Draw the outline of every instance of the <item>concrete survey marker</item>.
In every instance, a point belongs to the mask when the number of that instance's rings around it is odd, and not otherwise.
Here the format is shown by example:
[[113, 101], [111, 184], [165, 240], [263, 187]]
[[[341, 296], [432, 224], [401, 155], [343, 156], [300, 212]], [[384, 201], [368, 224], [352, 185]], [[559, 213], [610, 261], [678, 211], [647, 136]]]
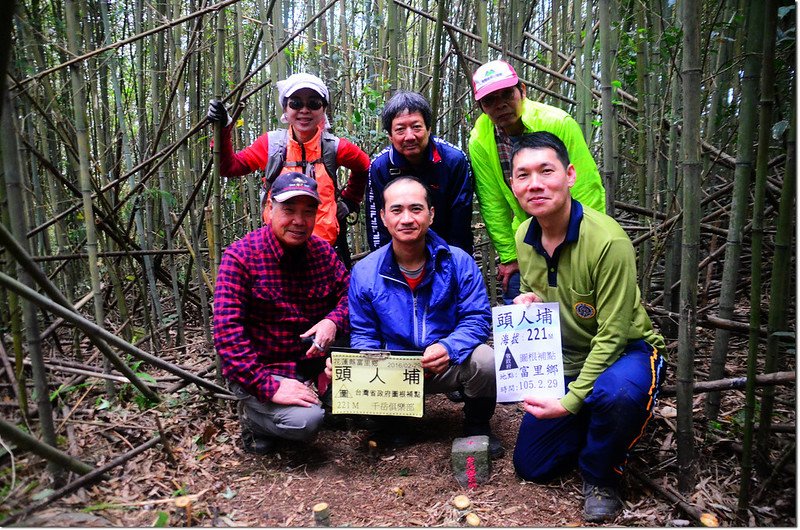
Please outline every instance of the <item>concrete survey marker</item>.
[[491, 463], [489, 455], [489, 436], [482, 435], [458, 438], [453, 441], [451, 456], [452, 469], [457, 482], [463, 487], [472, 489], [488, 481], [491, 471]]

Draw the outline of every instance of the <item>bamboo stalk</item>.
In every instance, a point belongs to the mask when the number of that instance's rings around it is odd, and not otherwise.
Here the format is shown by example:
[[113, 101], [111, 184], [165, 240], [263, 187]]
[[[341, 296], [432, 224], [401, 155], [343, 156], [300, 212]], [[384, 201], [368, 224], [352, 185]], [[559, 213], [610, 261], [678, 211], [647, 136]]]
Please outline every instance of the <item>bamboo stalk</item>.
[[[98, 251], [98, 243], [92, 198], [92, 181], [90, 173], [90, 153], [86, 106], [87, 95], [81, 65], [75, 62], [70, 68], [70, 81], [72, 92], [72, 100], [78, 149], [78, 171], [82, 200], [84, 220], [86, 235], [86, 247], [91, 287], [94, 294], [93, 300], [95, 320], [99, 326], [105, 326], [105, 311], [102, 298], [102, 287], [100, 277]], [[78, 37], [80, 33], [77, 19], [79, 10], [74, 0], [65, 0], [65, 13], [67, 32], [67, 44], [71, 53], [77, 54], [79, 50]], [[106, 392], [109, 397], [113, 396], [114, 389], [110, 382], [106, 380]], [[106, 364], [105, 369], [109, 369], [110, 365]]]
[[0, 273], [0, 284], [49, 311], [64, 318], [89, 334], [93, 334], [137, 358], [189, 381], [207, 390], [225, 395], [231, 395], [228, 390], [205, 380], [170, 363], [148, 353], [134, 346], [93, 323], [44, 297], [35, 291], [25, 286], [4, 273]]
[[[4, 226], [0, 225], [0, 241], [9, 251], [37, 284], [57, 303], [77, 316], [78, 310], [70, 302], [33, 262], [24, 249], [8, 232]], [[89, 334], [89, 339], [93, 342], [104, 356], [138, 389], [151, 401], [159, 401], [158, 395], [153, 392], [111, 349], [105, 342]], [[88, 296], [94, 297], [94, 293], [90, 292]]]
[[[227, 125], [220, 122], [215, 122], [213, 127], [214, 145], [213, 149], [214, 165], [212, 180], [213, 193], [212, 200], [212, 230], [208, 234], [208, 247], [214, 249], [213, 261], [215, 279], [221, 262], [222, 246], [221, 177], [221, 158], [223, 139], [223, 128]], [[222, 100], [223, 81], [222, 77], [225, 45], [225, 9], [219, 11], [216, 23], [216, 35], [214, 71], [213, 80], [215, 99]]]
[[[742, 81], [742, 100], [738, 120], [740, 124], [738, 130], [736, 167], [734, 175], [734, 185], [722, 277], [722, 287], [718, 302], [718, 317], [725, 319], [732, 319], [736, 292], [740, 275], [743, 227], [745, 223], [749, 201], [749, 191], [754, 159], [754, 151], [753, 144], [757, 127], [757, 117], [759, 82], [762, 63], [761, 59], [764, 12], [762, 6], [751, 4], [746, 19], [748, 23], [748, 33]], [[726, 330], [719, 330], [716, 335], [710, 363], [709, 378], [716, 379], [723, 377], [730, 337]], [[715, 419], [719, 411], [719, 397], [712, 393], [706, 402], [706, 414], [709, 419]]]
[[[793, 204], [795, 199], [796, 179], [796, 109], [793, 102], [790, 116], [794, 125], [790, 128], [788, 140], [785, 178], [781, 193], [775, 240], [775, 249], [771, 270], [770, 303], [767, 326], [768, 336], [764, 364], [764, 372], [771, 372], [776, 370], [779, 363], [779, 332], [788, 331], [789, 311], [788, 299], [792, 294], [790, 286], [792, 281], [791, 266], [793, 243], [792, 235], [794, 226]], [[774, 394], [768, 390], [763, 395], [761, 405], [760, 424], [768, 425], [771, 421], [774, 404]], [[766, 455], [769, 447], [769, 439], [765, 433], [757, 441], [759, 451]]]
[[37, 74], [16, 82], [12, 88], [17, 89], [17, 88], [55, 72], [84, 61], [89, 58], [121, 47], [138, 41], [151, 35], [159, 33], [165, 30], [193, 19], [204, 16], [205, 14], [220, 10], [225, 7], [239, 2], [241, 0], [223, 0], [218, 3], [207, 8], [201, 9], [183, 17], [173, 20], [163, 25], [140, 33], [131, 37], [91, 51], [75, 57], [65, 62], [37, 73]]
[[677, 492], [671, 490], [660, 486], [650, 478], [633, 468], [630, 472], [633, 477], [642, 484], [656, 492], [668, 500], [678, 505], [679, 508], [697, 522], [701, 523], [702, 511], [688, 502], [686, 499]]
[[[431, 102], [433, 121], [432, 127], [435, 133], [437, 132], [438, 112], [440, 107], [441, 95], [441, 66], [440, 62], [441, 58], [442, 38], [443, 28], [445, 16], [445, 4], [447, 0], [437, 0], [437, 16], [434, 28], [432, 84], [430, 100]], [[392, 2], [392, 9], [397, 10], [397, 8]]]
[[0, 522], [0, 526], [9, 526], [20, 519], [24, 519], [33, 513], [63, 497], [83, 487], [85, 487], [103, 478], [106, 473], [112, 469], [129, 461], [136, 456], [156, 445], [161, 439], [161, 434], [140, 445], [100, 467], [90, 471], [74, 481], [60, 488], [47, 497], [30, 505], [20, 512], [12, 515]]
[[[776, 37], [777, 9], [775, 0], [766, 0], [763, 6], [764, 10], [762, 32], [763, 37], [762, 48], [763, 52], [760, 85], [761, 98], [759, 108], [759, 126], [754, 195], [752, 213], [751, 250], [750, 325], [748, 345], [747, 368], [748, 383], [745, 394], [745, 413], [741, 480], [737, 508], [737, 514], [741, 520], [746, 520], [751, 490], [750, 480], [755, 458], [753, 447], [755, 434], [754, 429], [756, 400], [754, 378], [760, 351], [760, 336], [759, 331], [762, 313], [761, 307], [762, 287], [762, 254], [764, 235], [764, 211], [768, 154], [771, 134], [772, 114], [774, 102], [774, 46]], [[766, 429], [761, 432], [762, 440], [769, 431]], [[750, 37], [755, 38], [762, 36], [757, 34]], [[764, 469], [763, 463], [757, 462]]]
[[[739, 377], [722, 379], [710, 381], [699, 381], [694, 384], [693, 389], [694, 394], [725, 390], [740, 390], [745, 389], [748, 381], [752, 380], [755, 386], [764, 387], [770, 387], [778, 385], [787, 385], [796, 381], [796, 372], [790, 371], [756, 375], [754, 378], [746, 377]], [[673, 385], [665, 385], [660, 389], [659, 397], [668, 397], [676, 395], [677, 387]]]
[[[615, 112], [612, 100], [612, 92], [611, 63], [613, 59], [609, 54], [610, 42], [610, 0], [600, 0], [598, 7], [599, 20], [600, 46], [601, 85], [602, 111], [602, 162], [601, 171], [602, 181], [606, 191], [606, 203], [605, 207], [607, 215], [614, 216], [614, 201], [617, 178], [614, 165], [615, 152], [614, 145], [613, 124]], [[554, 46], [553, 53], [553, 64], [555, 65], [557, 54]], [[554, 28], [558, 25], [554, 23]]]
[[[78, 315], [77, 310], [71, 303], [44, 274], [34, 262], [25, 250], [4, 227], [0, 224], [0, 241], [14, 257], [18, 263], [43, 290], [59, 305], [69, 310], [73, 314]], [[90, 339], [111, 363], [118, 370], [129, 379], [133, 385], [152, 401], [161, 400], [110, 348], [107, 343], [89, 334]], [[99, 297], [97, 293], [89, 292], [95, 300]]]
[[34, 453], [50, 462], [56, 463], [60, 467], [68, 469], [79, 474], [84, 475], [90, 472], [94, 469], [91, 465], [85, 463], [59, 450], [50, 444], [44, 443], [27, 433], [21, 430], [0, 417], [0, 434], [9, 439], [18, 446], [24, 449]]
[[[0, 124], [5, 132], [0, 138], [0, 145], [8, 202], [7, 206], [12, 230], [18, 237], [23, 237], [27, 215], [24, 209], [22, 174], [17, 141], [17, 130], [14, 111], [7, 93], [2, 101], [3, 111]], [[43, 361], [38, 321], [35, 308], [29, 301], [23, 301], [21, 305], [25, 329], [25, 337], [28, 347], [28, 355], [32, 363], [32, 371], [40, 426], [43, 438], [52, 448], [57, 446], [52, 408], [49, 398], [47, 374]], [[31, 289], [34, 284], [33, 277], [17, 262], [17, 275], [20, 279], [19, 284]], [[25, 394], [22, 373], [22, 351], [20, 343], [19, 348], [15, 353], [15, 361], [17, 365], [17, 379], [20, 384], [20, 396]], [[54, 479], [60, 480], [62, 469], [55, 461], [48, 461], [48, 470]]]
[[679, 336], [678, 341], [677, 392], [678, 426], [677, 440], [678, 460], [678, 484], [680, 492], [688, 492], [694, 488], [695, 476], [695, 466], [692, 400], [694, 377], [694, 362], [696, 343], [698, 255], [699, 247], [700, 179], [699, 136], [699, 102], [701, 69], [699, 62], [699, 5], [689, 1], [682, 4], [683, 49], [682, 66], [684, 113], [684, 129], [681, 145], [684, 179], [682, 245]]

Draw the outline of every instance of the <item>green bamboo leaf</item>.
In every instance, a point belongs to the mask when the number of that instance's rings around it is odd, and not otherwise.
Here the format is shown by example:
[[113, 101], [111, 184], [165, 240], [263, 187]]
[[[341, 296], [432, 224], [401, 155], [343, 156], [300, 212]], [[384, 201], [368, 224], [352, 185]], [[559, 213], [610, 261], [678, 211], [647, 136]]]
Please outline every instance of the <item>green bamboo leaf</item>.
[[164, 511], [159, 511], [156, 519], [152, 526], [155, 527], [167, 527], [169, 522], [169, 514]]

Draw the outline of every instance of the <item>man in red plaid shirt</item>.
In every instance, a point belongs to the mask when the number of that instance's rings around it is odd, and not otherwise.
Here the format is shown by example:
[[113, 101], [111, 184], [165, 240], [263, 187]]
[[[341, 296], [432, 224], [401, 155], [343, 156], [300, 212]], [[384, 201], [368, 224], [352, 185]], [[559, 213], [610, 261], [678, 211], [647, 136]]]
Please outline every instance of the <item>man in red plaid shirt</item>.
[[[318, 395], [311, 386], [313, 376], [302, 371], [302, 360], [322, 356], [339, 333], [345, 332], [348, 320], [348, 272], [330, 245], [317, 236], [312, 235], [319, 201], [316, 181], [300, 173], [288, 173], [277, 177], [272, 189], [272, 217], [269, 225], [248, 234], [228, 247], [223, 255], [217, 279], [214, 300], [214, 339], [223, 374], [239, 399], [238, 407], [245, 451], [263, 455], [273, 450], [276, 438], [307, 442], [313, 439], [322, 423], [324, 413]], [[311, 338], [311, 347], [302, 343]]]

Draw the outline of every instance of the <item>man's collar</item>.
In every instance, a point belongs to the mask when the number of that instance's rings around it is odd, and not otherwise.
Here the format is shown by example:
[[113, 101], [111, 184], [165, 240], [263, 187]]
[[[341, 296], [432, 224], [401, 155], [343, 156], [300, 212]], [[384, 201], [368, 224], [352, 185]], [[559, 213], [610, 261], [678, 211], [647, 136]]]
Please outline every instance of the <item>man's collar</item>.
[[[580, 230], [580, 226], [583, 216], [583, 205], [575, 199], [571, 199], [570, 217], [568, 223], [567, 232], [563, 244], [577, 242], [579, 237]], [[535, 217], [532, 217], [530, 224], [524, 239], [524, 242], [534, 247], [540, 254], [545, 252], [541, 242], [542, 234], [541, 227]]]
[[[450, 252], [447, 243], [431, 229], [429, 228], [425, 238], [426, 272], [437, 266], [440, 261]], [[380, 265], [379, 271], [383, 273], [395, 272], [395, 275], [399, 274], [399, 266], [395, 257], [391, 241], [384, 246], [388, 247]]]
[[[390, 143], [389, 159], [392, 165], [399, 168], [412, 167], [412, 165], [404, 155], [403, 155]], [[433, 135], [430, 135], [429, 140], [424, 159], [431, 163], [435, 164], [441, 162], [441, 156], [436, 146]]]
[[528, 122], [532, 121], [536, 119], [536, 113], [531, 111], [530, 107], [535, 103], [527, 97], [525, 97], [523, 103], [523, 110], [521, 118], [525, 132], [532, 132], [532, 126]]

